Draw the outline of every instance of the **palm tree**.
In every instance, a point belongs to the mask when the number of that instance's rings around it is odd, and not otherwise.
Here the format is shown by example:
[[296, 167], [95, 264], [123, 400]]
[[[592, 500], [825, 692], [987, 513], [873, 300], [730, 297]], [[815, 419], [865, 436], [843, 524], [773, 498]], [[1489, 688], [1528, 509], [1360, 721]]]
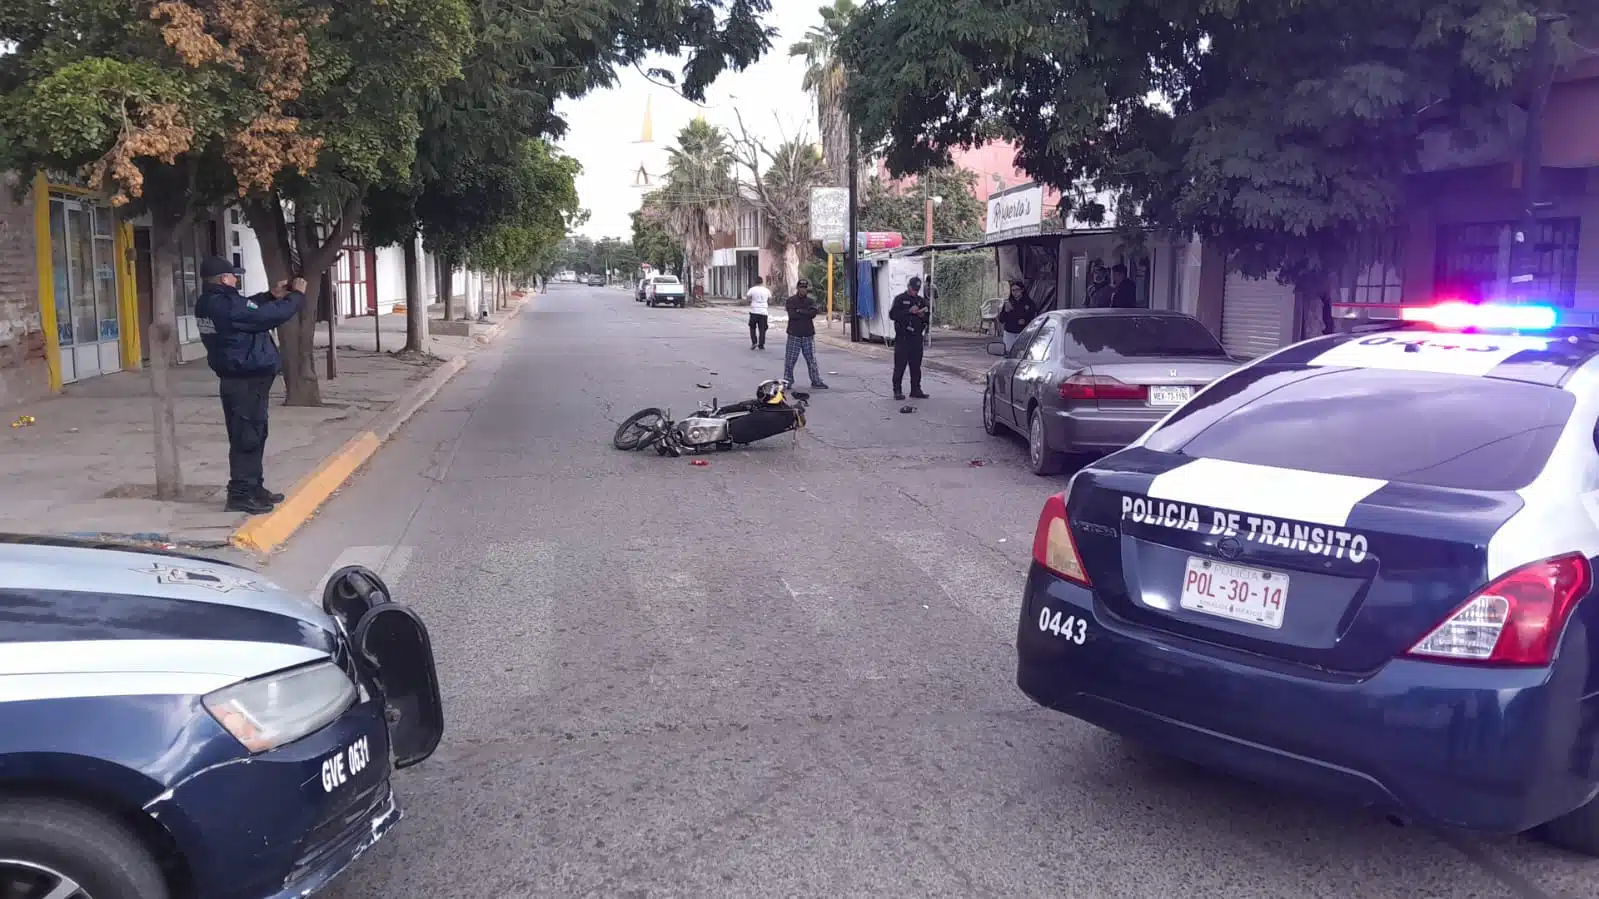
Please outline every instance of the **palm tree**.
[[803, 39], [793, 44], [789, 51], [790, 57], [804, 57], [808, 67], [802, 83], [803, 88], [815, 95], [824, 157], [838, 186], [845, 186], [848, 175], [848, 138], [845, 96], [848, 82], [842, 59], [839, 54], [839, 43], [851, 19], [857, 11], [855, 0], [833, 0], [832, 5], [820, 8], [822, 24], [808, 29]]
[[664, 229], [684, 251], [688, 270], [684, 279], [691, 296], [696, 277], [712, 260], [712, 232], [730, 228], [737, 191], [734, 173], [734, 157], [727, 133], [698, 117], [679, 133], [676, 146], [668, 149], [668, 161], [660, 191], [654, 197]]

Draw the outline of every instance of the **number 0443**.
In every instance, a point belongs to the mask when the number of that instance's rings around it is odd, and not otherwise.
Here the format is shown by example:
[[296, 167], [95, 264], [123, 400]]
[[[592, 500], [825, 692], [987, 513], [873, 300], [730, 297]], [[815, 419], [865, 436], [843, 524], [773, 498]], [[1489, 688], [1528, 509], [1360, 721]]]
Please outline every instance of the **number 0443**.
[[1042, 607], [1039, 619], [1039, 627], [1042, 632], [1053, 634], [1078, 645], [1086, 643], [1087, 620]]

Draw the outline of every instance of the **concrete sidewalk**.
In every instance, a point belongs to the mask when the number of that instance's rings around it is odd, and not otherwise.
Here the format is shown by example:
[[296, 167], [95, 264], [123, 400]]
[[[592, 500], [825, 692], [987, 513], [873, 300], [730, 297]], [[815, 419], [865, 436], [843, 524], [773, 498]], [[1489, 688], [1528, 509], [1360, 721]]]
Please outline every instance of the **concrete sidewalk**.
[[[215, 377], [201, 360], [174, 368], [180, 459], [187, 493], [181, 501], [165, 502], [154, 500], [153, 406], [147, 372], [126, 372], [68, 385], [62, 394], [34, 403], [0, 410], [0, 431], [0, 532], [99, 536], [203, 548], [224, 546], [249, 517], [222, 511], [227, 474], [227, 445]], [[404, 313], [347, 320], [335, 330], [337, 378], [326, 380], [327, 325], [319, 327], [317, 363], [325, 405], [317, 408], [283, 407], [283, 381], [275, 383], [266, 465], [268, 486], [285, 493], [339, 453], [352, 438], [381, 428], [383, 418], [409, 402], [437, 374], [453, 374], [520, 309], [517, 304], [461, 336], [432, 336], [432, 355], [396, 355], [406, 338]], [[430, 310], [435, 321], [442, 316], [442, 305]]]
[[[987, 345], [993, 341], [992, 337], [961, 330], [935, 327], [931, 334], [931, 343], [924, 349], [923, 368], [955, 375], [978, 384], [984, 383], [986, 373], [997, 359], [987, 353]], [[840, 321], [825, 322], [819, 319], [817, 323], [818, 343], [882, 360], [891, 372], [893, 349], [883, 343], [866, 341], [851, 343], [847, 325]], [[737, 322], [741, 333], [747, 334], [748, 312], [744, 305], [735, 306], [719, 304], [701, 310], [717, 318]], [[787, 314], [775, 305], [769, 315], [769, 344], [781, 347], [787, 320]]]

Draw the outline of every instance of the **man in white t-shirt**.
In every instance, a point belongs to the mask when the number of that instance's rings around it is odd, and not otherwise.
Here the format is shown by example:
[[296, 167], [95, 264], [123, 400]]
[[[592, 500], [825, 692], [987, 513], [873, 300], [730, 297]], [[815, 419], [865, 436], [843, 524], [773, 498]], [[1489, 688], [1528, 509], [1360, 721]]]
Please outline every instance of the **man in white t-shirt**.
[[754, 285], [745, 293], [749, 304], [749, 327], [752, 350], [764, 349], [769, 320], [768, 313], [771, 292], [765, 285], [765, 278], [758, 276]]

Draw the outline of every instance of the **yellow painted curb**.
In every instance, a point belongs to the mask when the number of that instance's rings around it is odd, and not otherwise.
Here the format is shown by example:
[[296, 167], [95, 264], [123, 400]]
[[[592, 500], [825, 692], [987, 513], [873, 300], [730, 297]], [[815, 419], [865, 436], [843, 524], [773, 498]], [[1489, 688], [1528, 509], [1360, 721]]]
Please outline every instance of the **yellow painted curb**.
[[230, 541], [234, 546], [259, 553], [271, 552], [288, 540], [355, 471], [370, 458], [383, 443], [373, 431], [366, 431], [350, 439], [342, 448], [294, 485], [283, 502], [271, 512], [250, 518], [231, 535]]

